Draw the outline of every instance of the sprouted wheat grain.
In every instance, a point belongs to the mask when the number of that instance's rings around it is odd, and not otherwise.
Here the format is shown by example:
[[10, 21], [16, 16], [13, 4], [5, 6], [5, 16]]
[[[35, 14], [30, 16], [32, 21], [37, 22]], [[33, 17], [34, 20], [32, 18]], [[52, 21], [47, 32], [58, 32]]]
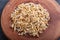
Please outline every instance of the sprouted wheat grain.
[[43, 33], [43, 31], [44, 29], [45, 31], [48, 26], [48, 22], [50, 18], [49, 15], [48, 11], [45, 9], [39, 4], [35, 4], [31, 2], [27, 3], [25, 3], [19, 4], [13, 13], [11, 13], [11, 17], [12, 19], [10, 20], [13, 20], [11, 26], [14, 30], [15, 31], [19, 32], [18, 33], [18, 35], [24, 35], [28, 33], [29, 35], [36, 36], [38, 37], [39, 35], [39, 33]]

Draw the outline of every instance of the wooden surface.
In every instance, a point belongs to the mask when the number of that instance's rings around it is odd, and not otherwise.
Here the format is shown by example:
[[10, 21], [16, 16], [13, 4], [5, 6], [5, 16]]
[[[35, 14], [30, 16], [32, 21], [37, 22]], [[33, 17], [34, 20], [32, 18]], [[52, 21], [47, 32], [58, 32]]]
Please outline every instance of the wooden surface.
[[[56, 40], [60, 35], [60, 9], [58, 4], [53, 0], [54, 1], [50, 0], [10, 0], [6, 6], [5, 7], [2, 14], [1, 21], [2, 28], [6, 36], [12, 40]], [[41, 34], [39, 38], [27, 36], [28, 35], [24, 36], [18, 36], [15, 30], [14, 32], [10, 27], [11, 23], [10, 16], [11, 12], [15, 9], [18, 4], [23, 3], [21, 2], [27, 3], [25, 2], [30, 2], [39, 3], [46, 9], [47, 9], [50, 14], [51, 19], [50, 19], [48, 28], [46, 29], [48, 30], [43, 31], [45, 32]]]

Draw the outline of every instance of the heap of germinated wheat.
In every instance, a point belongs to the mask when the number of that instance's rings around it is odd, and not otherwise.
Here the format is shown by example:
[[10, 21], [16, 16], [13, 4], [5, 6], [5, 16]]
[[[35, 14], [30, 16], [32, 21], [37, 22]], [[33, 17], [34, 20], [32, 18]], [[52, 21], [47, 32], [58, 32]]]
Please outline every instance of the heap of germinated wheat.
[[48, 11], [41, 6], [40, 4], [37, 4], [30, 2], [29, 3], [25, 3], [19, 4], [13, 13], [11, 13], [11, 21], [12, 19], [11, 23], [12, 22], [11, 26], [14, 30], [15, 31], [19, 32], [18, 33], [18, 35], [23, 35], [28, 34], [34, 36], [39, 36], [39, 33], [42, 33], [44, 29], [45, 31], [48, 26], [48, 22], [50, 18], [49, 15]]

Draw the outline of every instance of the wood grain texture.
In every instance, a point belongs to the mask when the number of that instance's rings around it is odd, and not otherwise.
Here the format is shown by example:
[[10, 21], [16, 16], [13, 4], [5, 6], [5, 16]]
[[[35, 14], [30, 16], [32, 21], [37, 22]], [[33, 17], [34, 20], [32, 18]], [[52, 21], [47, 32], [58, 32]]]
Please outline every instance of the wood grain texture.
[[[60, 35], [60, 9], [57, 3], [53, 0], [54, 1], [50, 0], [10, 0], [6, 6], [5, 7], [2, 14], [1, 21], [2, 28], [6, 36], [12, 40], [56, 40]], [[21, 3], [26, 3], [27, 2], [39, 3], [46, 9], [47, 9], [50, 14], [51, 19], [50, 19], [48, 28], [46, 28], [48, 29], [43, 32], [45, 33], [40, 34], [40, 37], [38, 38], [25, 35], [27, 36], [18, 36], [15, 30], [14, 32], [13, 29], [10, 28], [11, 23], [10, 16], [11, 13], [16, 7], [18, 5]]]

